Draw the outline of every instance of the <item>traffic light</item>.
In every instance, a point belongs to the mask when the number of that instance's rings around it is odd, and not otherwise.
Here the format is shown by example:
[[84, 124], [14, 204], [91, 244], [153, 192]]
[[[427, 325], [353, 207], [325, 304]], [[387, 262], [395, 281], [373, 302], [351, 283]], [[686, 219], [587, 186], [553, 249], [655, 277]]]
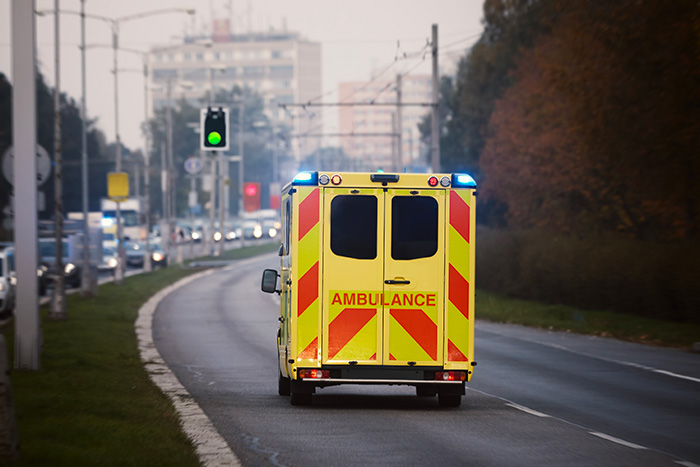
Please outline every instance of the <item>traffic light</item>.
[[229, 133], [228, 129], [229, 113], [229, 109], [221, 107], [215, 108], [209, 107], [200, 111], [200, 124], [201, 146], [201, 150], [220, 150], [225, 151], [229, 149]]
[[244, 212], [250, 212], [259, 211], [261, 202], [260, 199], [261, 195], [260, 190], [260, 183], [256, 182], [249, 182], [244, 184], [243, 202]]

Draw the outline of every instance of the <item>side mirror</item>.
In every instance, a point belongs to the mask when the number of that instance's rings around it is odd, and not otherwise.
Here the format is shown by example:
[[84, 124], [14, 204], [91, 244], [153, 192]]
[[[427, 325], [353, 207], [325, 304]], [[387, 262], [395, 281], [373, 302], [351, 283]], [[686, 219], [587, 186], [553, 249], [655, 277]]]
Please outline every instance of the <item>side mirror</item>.
[[276, 270], [270, 269], [265, 269], [263, 272], [261, 288], [262, 291], [268, 293], [276, 293], [280, 294], [282, 292], [276, 288], [278, 274]]

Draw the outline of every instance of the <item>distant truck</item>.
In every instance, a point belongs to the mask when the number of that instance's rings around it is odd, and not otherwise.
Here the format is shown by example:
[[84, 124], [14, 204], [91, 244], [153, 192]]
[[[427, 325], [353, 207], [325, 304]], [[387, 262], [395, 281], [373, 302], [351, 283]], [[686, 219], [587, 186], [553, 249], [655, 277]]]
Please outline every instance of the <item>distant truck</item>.
[[279, 395], [291, 395], [292, 405], [309, 405], [316, 388], [344, 384], [382, 384], [415, 386], [418, 396], [437, 396], [440, 406], [458, 407], [474, 368], [474, 310], [475, 204], [476, 184], [471, 176], [464, 174], [443, 174], [335, 173], [302, 172], [281, 191], [282, 244], [279, 251], [281, 274], [271, 268], [263, 272], [262, 290], [269, 293], [276, 292], [281, 296], [278, 336]]
[[[148, 235], [141, 200], [134, 198], [130, 198], [120, 203], [120, 208], [122, 224], [122, 235], [125, 240], [144, 241]], [[117, 226], [116, 217], [117, 203], [108, 199], [101, 199], [102, 221], [102, 226], [104, 234], [113, 234], [116, 239], [117, 233]]]

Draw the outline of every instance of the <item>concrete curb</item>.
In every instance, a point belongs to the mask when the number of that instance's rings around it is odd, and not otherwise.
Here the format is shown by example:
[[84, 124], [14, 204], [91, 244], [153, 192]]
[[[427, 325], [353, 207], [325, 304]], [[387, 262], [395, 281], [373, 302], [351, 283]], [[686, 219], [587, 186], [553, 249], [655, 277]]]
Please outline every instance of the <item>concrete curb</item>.
[[[183, 429], [194, 445], [200, 460], [204, 466], [241, 466], [238, 458], [218, 432], [211, 421], [180, 382], [159, 353], [153, 341], [152, 328], [152, 320], [159, 303], [168, 295], [178, 289], [196, 280], [211, 274], [215, 271], [208, 270], [184, 278], [158, 292], [141, 307], [135, 325], [141, 358], [152, 381], [169, 397], [180, 416]], [[233, 265], [225, 269], [233, 268], [237, 265]]]

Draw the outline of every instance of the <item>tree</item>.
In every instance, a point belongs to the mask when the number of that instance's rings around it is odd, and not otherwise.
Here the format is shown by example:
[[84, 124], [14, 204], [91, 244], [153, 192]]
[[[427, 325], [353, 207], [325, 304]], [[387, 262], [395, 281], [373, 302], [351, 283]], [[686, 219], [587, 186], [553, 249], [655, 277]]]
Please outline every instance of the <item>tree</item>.
[[496, 104], [490, 123], [486, 146], [481, 161], [484, 177], [482, 192], [487, 199], [497, 199], [509, 205], [509, 218], [513, 225], [544, 225], [562, 230], [588, 228], [621, 232], [640, 238], [656, 239], [687, 238], [697, 234], [699, 190], [695, 182], [700, 174], [697, 150], [700, 145], [700, 95], [697, 87], [700, 55], [692, 20], [698, 23], [700, 7], [691, 0], [675, 2], [672, 6], [658, 0], [635, 5], [580, 0], [576, 2], [554, 2], [553, 6], [558, 13], [551, 35], [540, 36], [533, 49], [524, 53], [511, 77], [515, 83]]
[[[262, 97], [249, 88], [235, 87], [231, 89], [218, 89], [214, 102], [229, 108], [230, 144], [229, 155], [238, 153], [239, 129], [239, 106], [243, 103], [243, 116], [244, 174], [245, 182], [259, 182], [263, 184], [263, 206], [267, 200], [269, 192], [268, 186], [272, 179], [272, 168], [275, 150], [279, 159], [283, 159], [288, 150], [289, 128], [274, 128], [265, 114]], [[186, 216], [187, 197], [190, 187], [184, 168], [185, 159], [199, 152], [200, 144], [200, 136], [192, 130], [200, 124], [200, 108], [208, 106], [203, 101], [198, 108], [185, 100], [178, 100], [172, 107], [173, 141], [173, 161], [175, 172], [176, 201], [177, 215]], [[166, 108], [156, 109], [154, 118], [149, 121], [148, 128], [153, 138], [151, 161], [160, 161], [161, 149], [166, 142]], [[159, 176], [160, 172], [159, 163], [151, 163], [151, 197], [154, 206], [160, 206], [162, 202]], [[237, 187], [238, 173], [238, 163], [231, 166], [230, 179], [232, 183], [230, 206], [237, 206], [239, 200]]]
[[[79, 108], [74, 100], [62, 93], [61, 101], [62, 135], [64, 170], [63, 188], [65, 212], [82, 211], [82, 152], [81, 141], [82, 121]], [[104, 135], [97, 129], [95, 119], [88, 122], [88, 145], [89, 211], [100, 211], [100, 198], [106, 196], [106, 173], [113, 169], [113, 162], [106, 156]], [[54, 134], [54, 105], [53, 90], [47, 86], [42, 75], [37, 73], [37, 144], [44, 147], [52, 157]], [[12, 144], [12, 87], [6, 76], [0, 73], [0, 154], [4, 153]], [[40, 189], [45, 201], [46, 208], [39, 212], [39, 219], [49, 219], [53, 217], [53, 202], [54, 198], [53, 181], [52, 176]], [[0, 176], [0, 204], [7, 205], [12, 191], [12, 185]], [[0, 237], [6, 240], [12, 239], [12, 232], [0, 228]]]

